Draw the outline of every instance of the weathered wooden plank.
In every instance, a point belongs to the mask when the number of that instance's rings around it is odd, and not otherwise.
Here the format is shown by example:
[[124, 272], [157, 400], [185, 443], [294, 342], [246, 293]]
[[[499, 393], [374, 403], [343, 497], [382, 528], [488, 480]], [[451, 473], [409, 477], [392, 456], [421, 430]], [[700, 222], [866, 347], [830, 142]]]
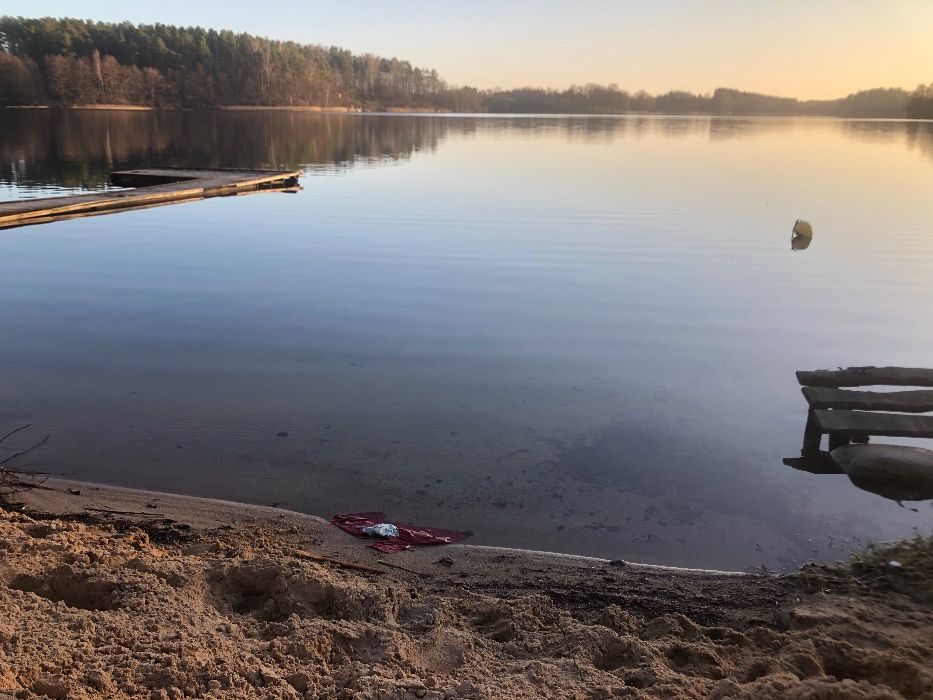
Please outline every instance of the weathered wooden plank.
[[933, 438], [933, 416], [925, 416], [841, 410], [813, 410], [813, 416], [820, 429], [826, 433], [850, 433], [860, 435], [868, 435], [900, 437]]
[[923, 413], [933, 411], [933, 390], [920, 390], [887, 392], [857, 391], [833, 388], [805, 386], [801, 391], [812, 409], [838, 409], [888, 411], [915, 413]]
[[841, 387], [878, 385], [901, 386], [914, 386], [933, 387], [933, 369], [919, 368], [885, 367], [852, 367], [846, 369], [832, 370], [798, 371], [796, 375], [799, 383], [804, 386], [828, 387], [832, 388]]
[[[105, 209], [97, 210], [89, 209], [70, 212], [58, 212], [45, 216], [32, 217], [17, 224], [6, 224], [0, 223], [0, 229], [36, 224], [76, 219], [110, 214], [119, 211], [136, 211], [158, 207], [192, 203], [208, 197], [186, 197], [182, 199], [170, 199], [166, 201], [157, 201], [137, 203], [115, 209]], [[253, 194], [270, 192], [293, 193], [300, 191], [299, 187], [290, 185], [281, 187], [275, 186], [240, 189], [224, 193], [224, 196], [244, 196]]]
[[818, 450], [805, 453], [799, 457], [791, 458], [785, 458], [782, 460], [784, 464], [799, 470], [817, 474], [845, 474], [844, 470], [836, 464], [829, 453], [825, 451]]
[[132, 188], [153, 186], [193, 180], [198, 179], [198, 175], [190, 175], [178, 173], [173, 173], [168, 176], [165, 172], [141, 171], [115, 171], [110, 173], [111, 182], [115, 185], [121, 187], [132, 187]]
[[0, 228], [45, 222], [62, 218], [71, 218], [80, 214], [96, 214], [177, 201], [235, 194], [253, 189], [279, 188], [296, 185], [301, 171], [221, 170], [159, 169], [143, 169], [135, 171], [119, 171], [111, 174], [115, 179], [125, 184], [136, 178], [137, 184], [150, 185], [135, 189], [108, 191], [83, 195], [24, 200], [0, 204]]
[[117, 185], [131, 187], [147, 187], [165, 185], [176, 185], [173, 189], [178, 191], [186, 189], [197, 179], [199, 185], [205, 188], [229, 186], [240, 187], [251, 187], [263, 184], [279, 183], [288, 180], [296, 180], [301, 171], [276, 171], [233, 169], [218, 169], [204, 170], [180, 168], [154, 168], [110, 172], [111, 180]]

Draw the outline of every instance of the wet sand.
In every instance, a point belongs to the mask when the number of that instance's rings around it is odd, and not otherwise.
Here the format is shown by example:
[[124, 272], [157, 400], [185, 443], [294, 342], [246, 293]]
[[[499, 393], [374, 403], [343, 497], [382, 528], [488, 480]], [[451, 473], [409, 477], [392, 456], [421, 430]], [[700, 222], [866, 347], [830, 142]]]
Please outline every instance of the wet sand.
[[216, 698], [863, 697], [868, 698], [927, 697], [933, 692], [933, 592], [930, 542], [901, 545], [895, 551], [865, 555], [846, 568], [809, 567], [789, 577], [678, 569], [538, 552], [456, 545], [384, 556], [319, 518], [274, 508], [52, 480], [49, 489], [20, 494], [21, 504], [0, 514], [0, 697]]

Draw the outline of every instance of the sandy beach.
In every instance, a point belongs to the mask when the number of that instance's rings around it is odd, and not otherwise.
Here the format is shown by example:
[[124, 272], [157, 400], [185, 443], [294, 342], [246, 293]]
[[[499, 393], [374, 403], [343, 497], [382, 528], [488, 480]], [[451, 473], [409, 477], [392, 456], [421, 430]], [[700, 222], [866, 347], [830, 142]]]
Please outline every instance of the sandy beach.
[[809, 567], [789, 577], [678, 569], [526, 551], [455, 544], [387, 555], [372, 550], [323, 519], [279, 509], [63, 481], [47, 481], [45, 489], [21, 494], [0, 515], [0, 698], [647, 698], [690, 697], [694, 698], [933, 698], [933, 594], [930, 542], [921, 540], [861, 556], [845, 567]]

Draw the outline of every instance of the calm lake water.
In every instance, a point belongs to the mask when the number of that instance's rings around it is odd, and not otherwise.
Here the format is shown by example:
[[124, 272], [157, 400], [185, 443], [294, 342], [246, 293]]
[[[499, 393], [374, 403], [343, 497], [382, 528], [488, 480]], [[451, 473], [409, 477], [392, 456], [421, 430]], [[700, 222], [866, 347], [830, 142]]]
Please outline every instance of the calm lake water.
[[[515, 118], [235, 113], [109, 113], [0, 110], [0, 197], [7, 199], [107, 187], [107, 170], [127, 166], [305, 167], [299, 194], [262, 193], [1, 231], [0, 433], [29, 422], [14, 447], [51, 434], [48, 444], [18, 463], [95, 481], [265, 503], [321, 514], [374, 509], [421, 524], [474, 530], [473, 543], [535, 548], [688, 566], [786, 568], [811, 558], [838, 560], [856, 543], [931, 532], [933, 509], [928, 502], [899, 504], [853, 487], [845, 476], [808, 474], [785, 467], [780, 458], [798, 455], [806, 413], [794, 370], [855, 365], [933, 366], [933, 124], [914, 122], [636, 117], [616, 118]], [[791, 251], [790, 230], [796, 218], [810, 219], [816, 233], [808, 250]]]

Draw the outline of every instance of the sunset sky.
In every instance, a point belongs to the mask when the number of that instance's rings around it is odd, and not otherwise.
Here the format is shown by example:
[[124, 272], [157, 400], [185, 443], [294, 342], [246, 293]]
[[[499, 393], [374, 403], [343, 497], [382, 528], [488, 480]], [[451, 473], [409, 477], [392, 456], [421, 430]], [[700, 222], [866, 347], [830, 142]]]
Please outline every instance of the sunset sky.
[[449, 82], [486, 88], [530, 85], [556, 87], [595, 82], [656, 93], [678, 88], [703, 93], [722, 86], [804, 98], [841, 96], [860, 89], [882, 86], [910, 88], [933, 81], [933, 0], [658, 0], [634, 2], [629, 0], [472, 0], [468, 2], [413, 0], [312, 1], [276, 3], [163, 0], [157, 3], [129, 3], [122, 1], [5, 0], [0, 13], [27, 16], [68, 16], [107, 21], [155, 22], [232, 29], [275, 38], [330, 45], [407, 59], [417, 65], [436, 69]]

